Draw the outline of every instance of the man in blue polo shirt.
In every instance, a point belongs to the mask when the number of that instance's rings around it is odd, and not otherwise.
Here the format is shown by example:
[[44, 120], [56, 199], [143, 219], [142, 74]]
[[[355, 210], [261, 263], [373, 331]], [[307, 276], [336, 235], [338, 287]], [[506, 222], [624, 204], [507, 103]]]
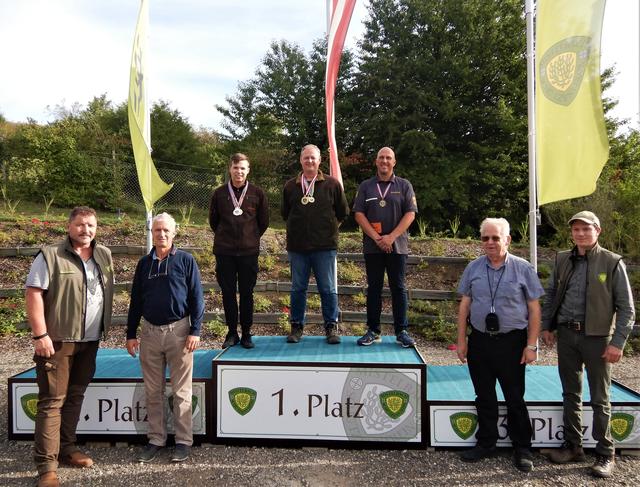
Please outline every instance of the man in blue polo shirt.
[[[164, 415], [166, 366], [168, 363], [173, 395], [173, 413], [176, 445], [171, 460], [180, 463], [188, 458], [193, 441], [192, 426], [192, 387], [193, 353], [198, 346], [201, 326], [204, 313], [204, 301], [199, 269], [192, 255], [176, 248], [173, 243], [176, 231], [176, 222], [168, 213], [162, 213], [153, 218], [152, 227], [154, 248], [139, 260], [133, 280], [128, 318], [126, 348], [134, 358], [139, 348], [144, 384], [148, 426], [148, 443], [136, 459], [140, 462], [151, 462], [165, 445], [167, 440], [166, 421]], [[136, 339], [137, 329], [142, 319], [142, 328], [140, 342]]]
[[[540, 330], [541, 316], [539, 298], [545, 294], [533, 267], [525, 260], [507, 252], [511, 240], [508, 221], [503, 218], [487, 218], [482, 223], [480, 229], [482, 245], [485, 255], [474, 260], [466, 267], [458, 288], [461, 299], [458, 315], [457, 354], [461, 362], [468, 362], [469, 372], [474, 386], [478, 419], [477, 443], [475, 447], [462, 453], [462, 461], [473, 462], [495, 455], [498, 436], [498, 403], [496, 393], [496, 379], [500, 384], [507, 408], [507, 430], [514, 449], [514, 465], [521, 471], [528, 472], [533, 469], [531, 446], [532, 429], [526, 404], [524, 400], [525, 386], [525, 365], [537, 360], [537, 341]], [[471, 329], [467, 343], [467, 328]]]
[[382, 306], [381, 294], [386, 271], [391, 292], [394, 326], [397, 342], [404, 347], [412, 347], [416, 344], [407, 332], [408, 323], [407, 316], [408, 301], [405, 283], [406, 261], [409, 250], [407, 230], [415, 218], [417, 207], [415, 195], [411, 184], [408, 180], [398, 177], [393, 173], [396, 162], [394, 151], [388, 147], [384, 147], [378, 151], [376, 160], [377, 174], [360, 184], [353, 207], [356, 221], [363, 230], [363, 251], [367, 276], [367, 324], [368, 330], [365, 335], [358, 340], [358, 345], [367, 346], [381, 341], [380, 317]]

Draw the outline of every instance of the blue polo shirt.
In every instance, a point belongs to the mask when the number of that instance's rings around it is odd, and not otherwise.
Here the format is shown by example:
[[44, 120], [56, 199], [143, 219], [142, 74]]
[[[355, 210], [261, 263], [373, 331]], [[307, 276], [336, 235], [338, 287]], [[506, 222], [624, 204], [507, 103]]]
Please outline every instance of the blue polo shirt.
[[482, 332], [486, 332], [485, 317], [491, 310], [491, 294], [494, 293], [494, 304], [495, 312], [499, 317], [501, 333], [517, 329], [525, 329], [528, 325], [528, 301], [536, 300], [544, 295], [544, 290], [532, 265], [520, 257], [507, 253], [505, 261], [497, 270], [491, 267], [490, 262], [486, 256], [479, 257], [470, 263], [465, 269], [458, 287], [458, 294], [471, 297], [470, 319], [473, 327]]
[[174, 246], [167, 257], [161, 261], [156, 257], [155, 249], [140, 259], [137, 265], [132, 285], [130, 304], [127, 323], [127, 339], [136, 338], [136, 332], [142, 316], [148, 322], [154, 325], [163, 325], [177, 321], [190, 315], [190, 335], [199, 336], [204, 313], [204, 300], [199, 269], [194, 257], [190, 254], [178, 249]]
[[[398, 224], [404, 215], [409, 212], [418, 212], [415, 195], [412, 185], [408, 180], [392, 175], [390, 181], [380, 181], [377, 175], [362, 182], [358, 189], [353, 207], [353, 212], [361, 212], [373, 226], [380, 225], [382, 235], [389, 234]], [[396, 239], [393, 246], [393, 253], [409, 254], [408, 235], [406, 231]], [[371, 238], [363, 232], [363, 253], [384, 253]], [[381, 197], [377, 187], [378, 183], [383, 196], [389, 184], [390, 188], [385, 197], [385, 207], [380, 206]]]

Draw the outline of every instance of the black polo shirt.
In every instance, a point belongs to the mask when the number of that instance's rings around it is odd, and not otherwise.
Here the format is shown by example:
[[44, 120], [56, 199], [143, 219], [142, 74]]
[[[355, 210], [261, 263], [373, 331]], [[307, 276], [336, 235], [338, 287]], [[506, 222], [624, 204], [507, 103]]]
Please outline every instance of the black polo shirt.
[[[383, 235], [389, 234], [395, 228], [406, 213], [418, 211], [415, 195], [412, 185], [408, 180], [392, 175], [390, 181], [380, 181], [377, 175], [364, 181], [360, 185], [354, 202], [353, 211], [363, 213], [369, 222]], [[406, 231], [396, 239], [393, 246], [393, 252], [400, 254], [409, 254], [408, 235]], [[382, 251], [371, 238], [363, 232], [363, 253], [382, 253]], [[377, 187], [378, 183], [383, 196], [389, 184], [390, 187], [384, 199], [386, 205], [380, 206], [381, 197]]]

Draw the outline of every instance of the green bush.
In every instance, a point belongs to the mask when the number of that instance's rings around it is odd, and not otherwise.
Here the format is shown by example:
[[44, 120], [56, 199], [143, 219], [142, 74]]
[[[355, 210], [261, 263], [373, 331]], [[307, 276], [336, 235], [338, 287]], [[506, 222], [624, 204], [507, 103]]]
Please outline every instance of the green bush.
[[360, 306], [365, 306], [367, 298], [365, 294], [361, 292], [352, 296], [352, 300], [355, 305]]
[[359, 282], [362, 278], [363, 272], [360, 267], [356, 264], [350, 261], [346, 261], [338, 263], [338, 276], [339, 280], [346, 283], [351, 284]]
[[254, 312], [260, 313], [267, 312], [272, 305], [271, 300], [267, 297], [261, 294], [254, 294]]
[[316, 294], [309, 294], [307, 298], [307, 305], [308, 309], [312, 310], [316, 310], [320, 309], [321, 305], [321, 302], [320, 295]]
[[258, 265], [260, 271], [269, 272], [275, 268], [276, 264], [276, 260], [275, 256], [271, 255], [260, 255], [258, 259]]
[[0, 298], [0, 335], [16, 334], [21, 335], [26, 334], [28, 330], [24, 329], [19, 330], [18, 328], [22, 323], [26, 322], [27, 317], [26, 312], [25, 299], [22, 297], [12, 297], [8, 298]]
[[410, 309], [418, 313], [428, 314], [433, 315], [439, 314], [439, 308], [428, 300], [410, 300], [409, 305]]
[[228, 331], [228, 328], [225, 323], [221, 322], [218, 318], [210, 321], [205, 324], [206, 330], [213, 334], [214, 337], [225, 337]]

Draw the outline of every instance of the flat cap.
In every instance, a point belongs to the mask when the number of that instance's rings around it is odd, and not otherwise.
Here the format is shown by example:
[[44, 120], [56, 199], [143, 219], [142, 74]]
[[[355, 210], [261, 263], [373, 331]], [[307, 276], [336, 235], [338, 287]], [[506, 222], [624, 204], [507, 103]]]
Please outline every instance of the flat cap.
[[601, 228], [599, 219], [593, 212], [589, 211], [580, 211], [571, 217], [571, 219], [567, 222], [570, 226], [574, 221], [578, 220], [588, 224], [591, 224], [599, 228]]

